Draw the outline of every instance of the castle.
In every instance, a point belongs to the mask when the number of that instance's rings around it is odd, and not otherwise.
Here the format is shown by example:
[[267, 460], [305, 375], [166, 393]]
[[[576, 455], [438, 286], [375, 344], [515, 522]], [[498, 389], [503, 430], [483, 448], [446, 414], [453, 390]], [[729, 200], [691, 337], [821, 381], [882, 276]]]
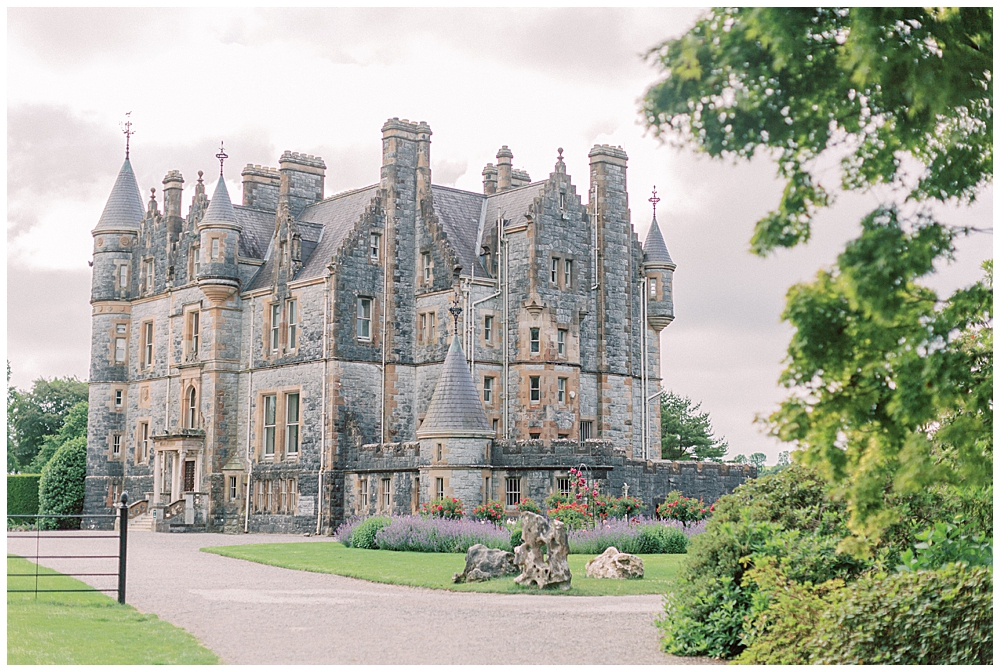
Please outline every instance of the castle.
[[640, 495], [650, 509], [674, 488], [712, 501], [753, 475], [752, 466], [663, 462], [659, 458], [659, 334], [673, 319], [672, 262], [655, 218], [641, 246], [631, 224], [626, 185], [627, 156], [621, 148], [602, 145], [591, 148], [589, 184], [585, 201], [566, 172], [561, 149], [549, 177], [532, 182], [505, 145], [484, 169], [482, 194], [432, 184], [429, 125], [392, 118], [382, 126], [382, 165], [377, 184], [324, 198], [325, 163], [318, 157], [285, 151], [277, 168], [246, 165], [241, 205], [233, 205], [221, 170], [210, 200], [200, 170], [186, 218], [182, 216], [183, 176], [173, 169], [165, 174], [159, 205], [154, 188], [144, 207], [128, 154], [93, 234], [92, 337], [85, 513], [105, 513], [126, 489], [135, 508], [158, 530], [329, 532], [347, 516], [380, 512], [409, 513], [434, 497], [458, 496], [469, 509], [490, 498], [512, 507], [527, 496], [537, 501], [569, 486], [569, 468], [583, 466], [606, 493]]

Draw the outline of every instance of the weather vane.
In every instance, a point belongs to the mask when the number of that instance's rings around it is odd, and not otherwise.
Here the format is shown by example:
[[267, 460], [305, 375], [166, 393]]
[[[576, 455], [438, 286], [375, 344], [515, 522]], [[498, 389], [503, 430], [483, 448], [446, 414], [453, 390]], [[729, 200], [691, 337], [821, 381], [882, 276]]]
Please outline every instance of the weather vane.
[[652, 197], [648, 201], [652, 203], [653, 207], [653, 216], [655, 219], [656, 213], [656, 207], [657, 203], [661, 200], [657, 195], [655, 184], [652, 191]]
[[129, 157], [130, 147], [130, 136], [135, 132], [131, 130], [132, 124], [130, 118], [131, 110], [126, 115], [126, 122], [121, 124], [123, 132], [126, 136], [126, 159], [130, 158]]
[[224, 141], [220, 141], [220, 152], [214, 156], [220, 161], [220, 177], [223, 173], [223, 165], [225, 159], [229, 158], [227, 154], [224, 151]]

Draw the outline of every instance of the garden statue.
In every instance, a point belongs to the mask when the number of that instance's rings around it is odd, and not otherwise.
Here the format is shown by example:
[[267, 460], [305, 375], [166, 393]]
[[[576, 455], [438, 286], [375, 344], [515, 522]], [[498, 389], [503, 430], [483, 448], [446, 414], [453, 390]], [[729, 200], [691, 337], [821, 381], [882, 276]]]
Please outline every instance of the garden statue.
[[514, 561], [514, 554], [500, 549], [489, 548], [482, 544], [474, 544], [467, 551], [465, 569], [453, 576], [453, 583], [469, 583], [487, 580], [519, 573]]
[[522, 568], [521, 574], [515, 578], [515, 582], [523, 586], [534, 584], [540, 588], [555, 587], [565, 590], [570, 589], [572, 576], [568, 564], [569, 545], [566, 527], [560, 520], [549, 520], [542, 516], [528, 511], [523, 511], [520, 515], [523, 543], [514, 550], [514, 562]]
[[586, 568], [586, 576], [592, 578], [633, 579], [643, 578], [644, 574], [644, 565], [642, 559], [635, 555], [620, 552], [613, 546], [607, 548], [603, 553], [587, 563]]

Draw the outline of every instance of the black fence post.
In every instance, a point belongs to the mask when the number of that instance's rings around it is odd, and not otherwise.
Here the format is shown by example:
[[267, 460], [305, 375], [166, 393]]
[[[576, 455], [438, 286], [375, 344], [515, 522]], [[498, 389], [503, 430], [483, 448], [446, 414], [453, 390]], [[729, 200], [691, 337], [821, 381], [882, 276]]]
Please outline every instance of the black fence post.
[[128, 498], [127, 492], [123, 492], [121, 496], [121, 502], [119, 506], [119, 559], [118, 582], [118, 602], [125, 605], [126, 593], [126, 562], [127, 544], [128, 520], [128, 508], [127, 504]]

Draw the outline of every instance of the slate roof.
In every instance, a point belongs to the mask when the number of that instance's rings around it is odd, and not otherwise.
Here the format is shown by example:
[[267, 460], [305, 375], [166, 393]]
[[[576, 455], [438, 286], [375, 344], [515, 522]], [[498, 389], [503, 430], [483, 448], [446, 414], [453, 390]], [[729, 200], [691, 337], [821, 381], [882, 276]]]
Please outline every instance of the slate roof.
[[464, 191], [448, 187], [432, 186], [435, 213], [442, 225], [446, 236], [456, 252], [464, 274], [471, 274], [474, 267], [477, 277], [490, 277], [482, 265], [478, 254], [477, 243], [480, 222], [486, 197], [482, 194]]
[[486, 209], [485, 226], [495, 226], [497, 216], [502, 215], [508, 222], [508, 226], [516, 226], [526, 221], [526, 215], [532, 206], [534, 199], [540, 196], [543, 190], [545, 181], [541, 181], [490, 195], [486, 200]]
[[264, 259], [269, 244], [274, 231], [275, 221], [275, 212], [259, 210], [237, 205], [233, 207], [238, 222], [242, 228], [239, 240], [239, 256], [257, 259]]
[[[302, 237], [302, 256], [304, 264], [295, 280], [307, 280], [323, 276], [339, 246], [354, 228], [377, 193], [378, 185], [368, 187], [336, 195], [307, 207], [297, 217], [298, 229]], [[267, 260], [244, 291], [251, 291], [269, 286], [271, 281], [273, 266], [276, 260], [267, 248], [274, 230], [274, 220], [271, 214], [270, 229], [262, 257], [267, 255]]]
[[446, 357], [424, 420], [417, 432], [417, 438], [430, 435], [473, 436], [493, 436], [494, 432], [486, 416], [457, 334], [453, 339]]
[[140, 195], [135, 176], [128, 158], [126, 158], [113, 187], [104, 210], [95, 230], [108, 229], [138, 229], [145, 212]]
[[239, 224], [224, 179], [221, 174], [207, 209], [199, 224], [199, 227], [209, 224], [216, 224], [220, 223], [231, 224]]
[[643, 246], [644, 252], [644, 261], [647, 266], [665, 266], [676, 269], [676, 265], [672, 260], [667, 250], [655, 216], [648, 232]]

